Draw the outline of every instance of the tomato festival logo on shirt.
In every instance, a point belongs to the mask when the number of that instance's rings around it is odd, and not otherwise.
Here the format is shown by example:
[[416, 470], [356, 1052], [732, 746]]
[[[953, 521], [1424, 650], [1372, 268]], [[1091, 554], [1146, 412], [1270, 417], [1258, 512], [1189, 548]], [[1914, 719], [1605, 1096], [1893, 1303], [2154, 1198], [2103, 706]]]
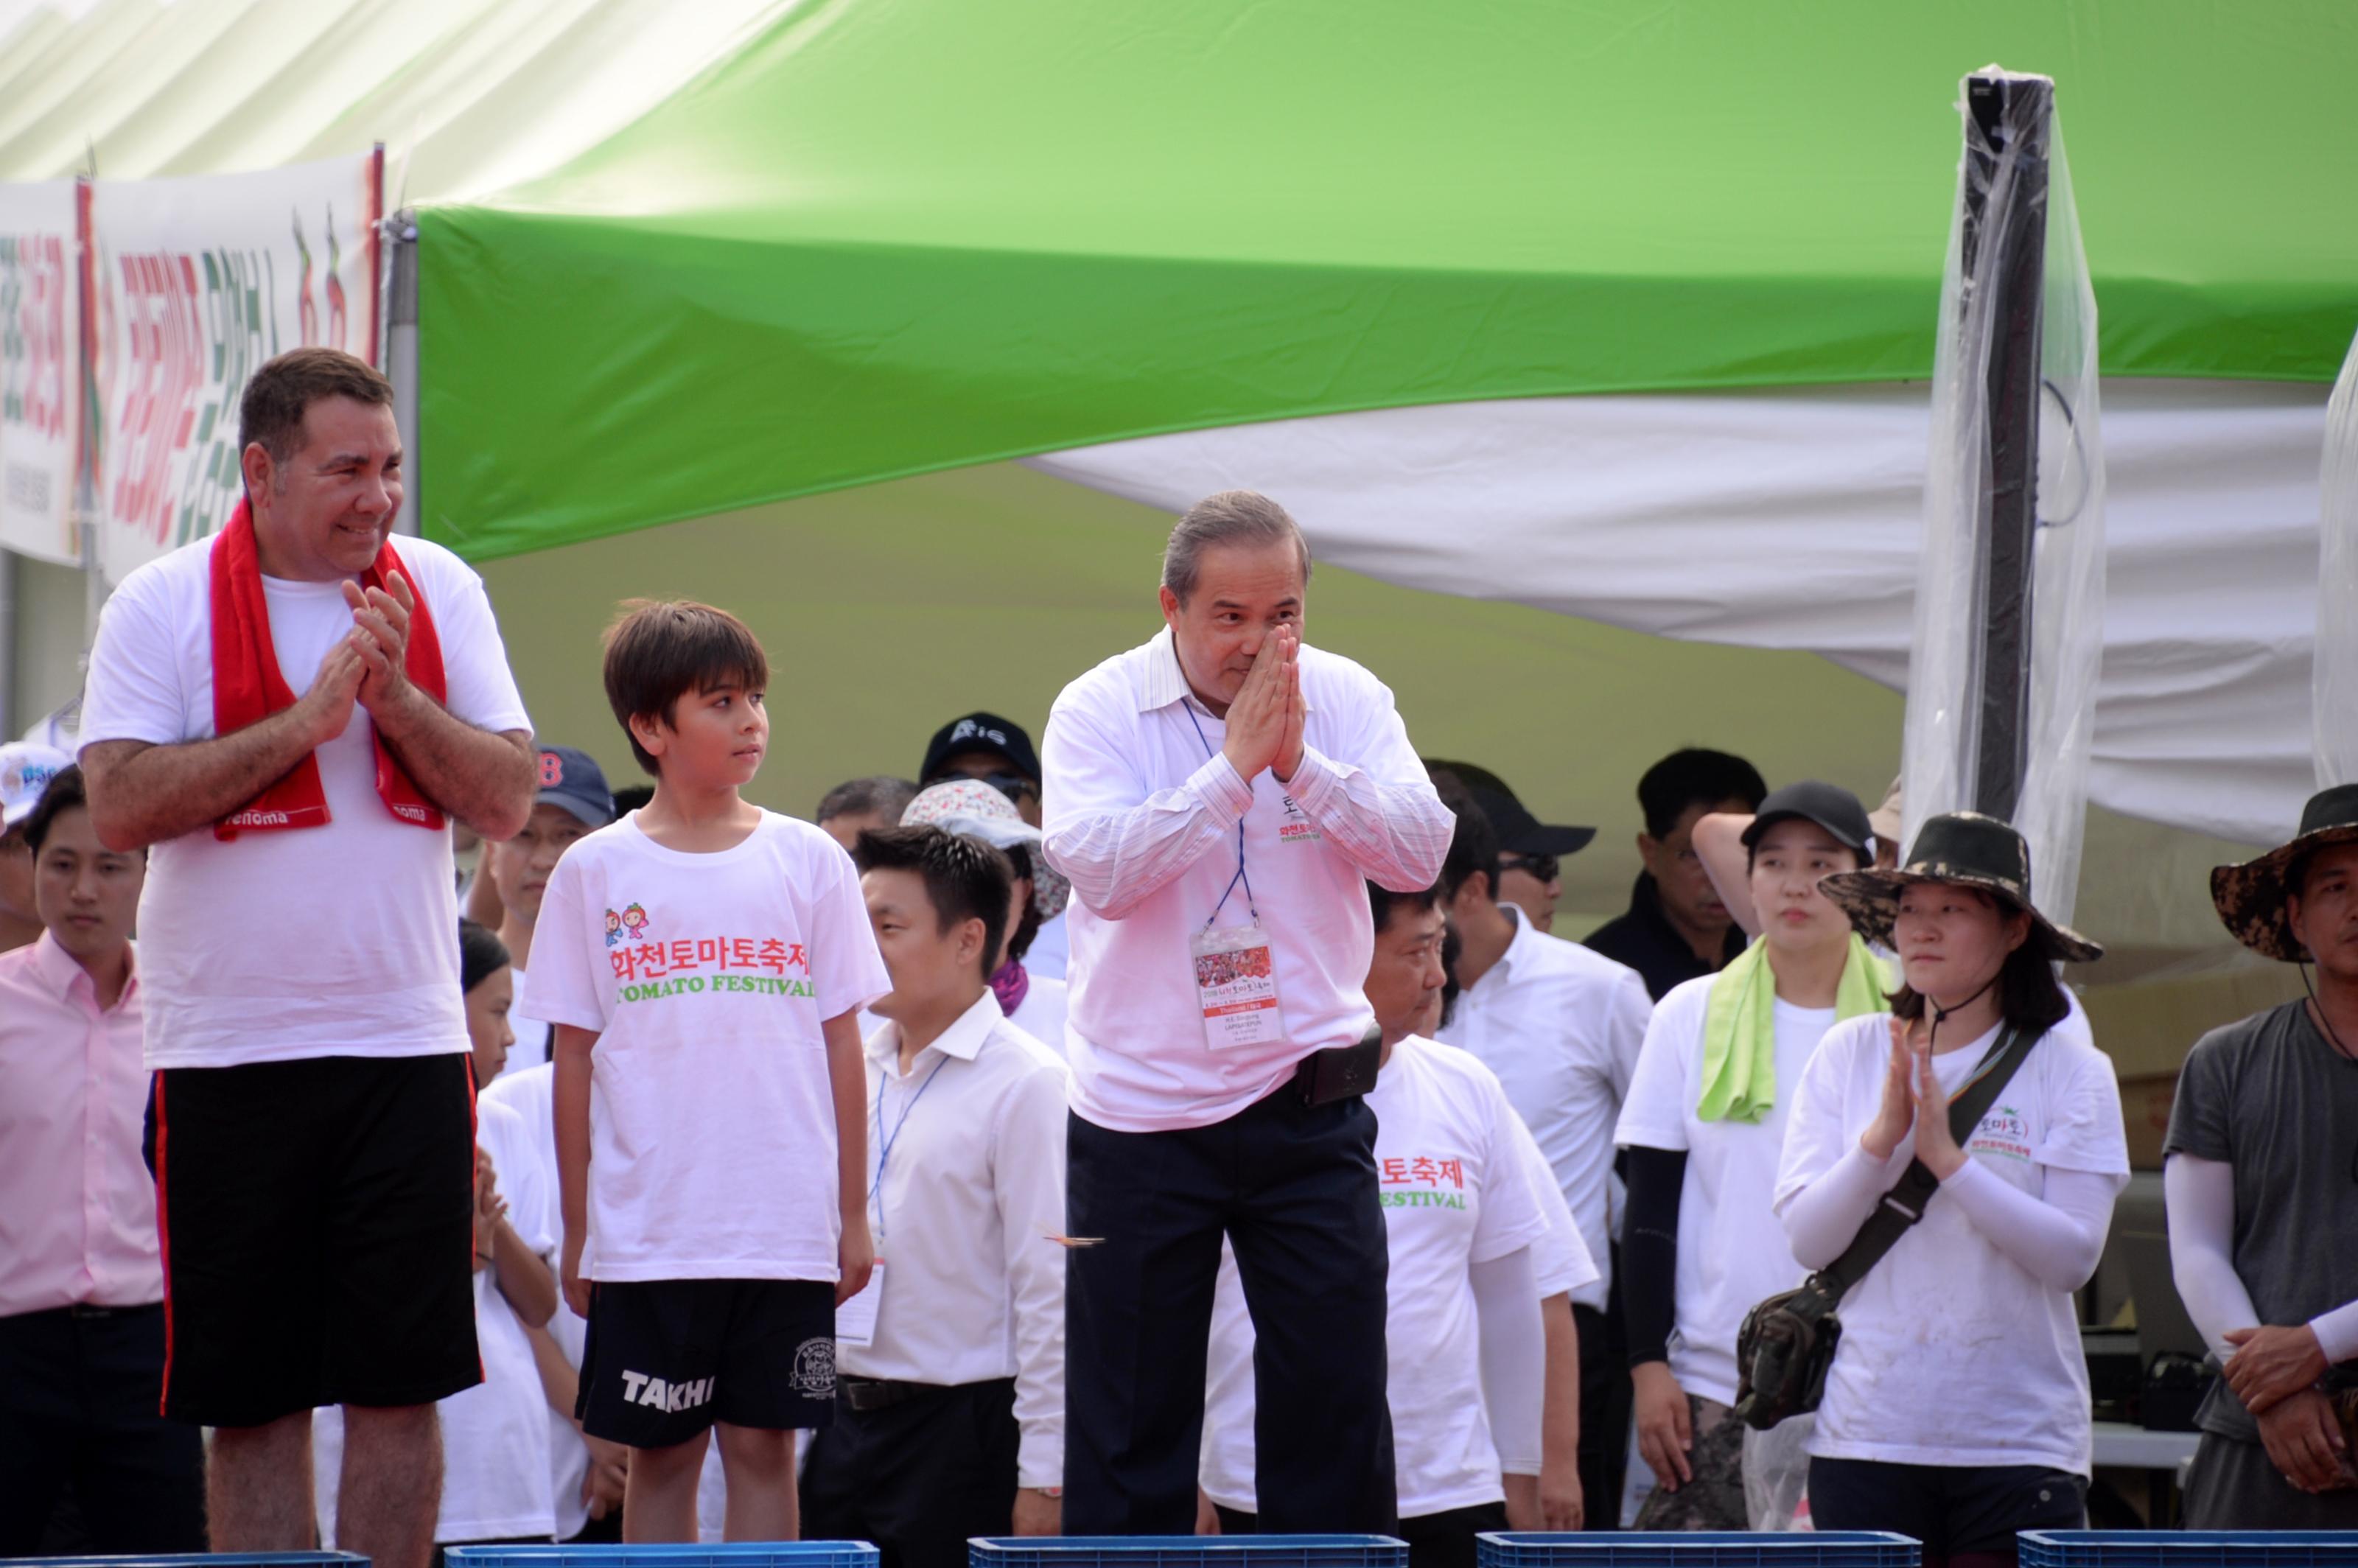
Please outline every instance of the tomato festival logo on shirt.
[[2027, 1119], [2013, 1106], [2000, 1106], [1983, 1118], [1967, 1147], [1968, 1153], [1985, 1152], [2027, 1161], [2033, 1157], [2029, 1143], [2030, 1134]]
[[642, 907], [634, 903], [618, 914], [609, 910], [610, 966], [621, 985], [619, 1000], [635, 1002], [680, 995], [730, 992], [815, 999], [806, 946], [776, 938], [730, 937], [678, 938], [670, 942], [617, 943], [613, 929], [618, 925], [627, 931], [644, 931], [649, 923]]
[[1403, 1190], [1381, 1192], [1381, 1206], [1398, 1208], [1415, 1207], [1465, 1209], [1463, 1158], [1440, 1159], [1422, 1155], [1411, 1157], [1388, 1157], [1379, 1161], [1379, 1186]]
[[637, 943], [644, 940], [650, 923], [647, 914], [640, 903], [633, 902], [618, 912], [609, 907], [604, 913], [605, 940], [609, 947], [626, 943]]
[[1323, 836], [1289, 794], [1282, 797], [1283, 815], [1278, 829], [1278, 838], [1281, 844], [1299, 844], [1323, 841]]

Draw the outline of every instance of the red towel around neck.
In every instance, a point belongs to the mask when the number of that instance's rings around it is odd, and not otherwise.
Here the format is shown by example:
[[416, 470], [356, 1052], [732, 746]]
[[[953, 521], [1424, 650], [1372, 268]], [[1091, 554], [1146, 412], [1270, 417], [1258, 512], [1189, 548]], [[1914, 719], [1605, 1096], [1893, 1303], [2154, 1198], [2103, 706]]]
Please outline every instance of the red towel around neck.
[[[292, 707], [297, 699], [282, 675], [274, 648], [252, 514], [243, 499], [216, 540], [210, 557], [213, 704], [216, 735], [225, 736]], [[232, 840], [241, 832], [287, 830], [327, 826], [330, 818], [316, 754], [306, 754], [290, 771], [213, 828], [217, 839]], [[400, 570], [414, 594], [405, 663], [408, 678], [438, 703], [447, 700], [444, 664], [436, 626], [416, 576], [406, 571], [388, 540], [360, 580], [363, 587], [385, 589], [387, 574]], [[395, 819], [437, 831], [445, 827], [445, 816], [418, 788], [378, 735], [375, 739], [377, 792]]]

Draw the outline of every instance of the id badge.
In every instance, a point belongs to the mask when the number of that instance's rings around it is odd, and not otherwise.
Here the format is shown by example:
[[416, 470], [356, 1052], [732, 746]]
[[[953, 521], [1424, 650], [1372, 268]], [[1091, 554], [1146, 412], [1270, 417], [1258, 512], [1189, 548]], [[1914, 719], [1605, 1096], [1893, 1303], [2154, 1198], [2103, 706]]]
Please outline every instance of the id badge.
[[866, 1347], [871, 1345], [878, 1322], [884, 1286], [885, 1264], [880, 1257], [873, 1264], [869, 1281], [861, 1291], [835, 1309], [835, 1337], [838, 1346]]
[[1207, 1045], [1213, 1051], [1282, 1041], [1285, 1033], [1275, 982], [1270, 937], [1258, 925], [1200, 930], [1191, 939], [1191, 954]]

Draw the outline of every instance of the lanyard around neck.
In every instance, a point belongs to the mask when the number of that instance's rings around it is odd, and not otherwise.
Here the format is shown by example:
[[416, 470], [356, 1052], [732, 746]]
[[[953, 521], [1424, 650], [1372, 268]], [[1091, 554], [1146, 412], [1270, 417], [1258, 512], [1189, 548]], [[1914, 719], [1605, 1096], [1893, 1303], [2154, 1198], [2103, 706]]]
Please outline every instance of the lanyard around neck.
[[880, 1067], [880, 1082], [876, 1110], [876, 1127], [879, 1147], [876, 1171], [869, 1196], [877, 1212], [880, 1235], [883, 1227], [882, 1205], [879, 1199], [890, 1154], [915, 1106], [949, 1059], [945, 1054], [929, 1072], [904, 1106], [888, 1136], [885, 1132], [883, 1116], [883, 1094], [889, 1076], [888, 1069]]
[[[1205, 923], [1207, 930], [1217, 922], [1221, 911], [1240, 882], [1247, 895], [1249, 913], [1258, 925], [1258, 912], [1246, 868], [1245, 822], [1240, 816], [1237, 833], [1237, 869], [1214, 911]], [[1182, 705], [1204, 748], [1208, 762], [1215, 753], [1195, 713], [1193, 700], [1183, 695]], [[1252, 790], [1251, 780], [1245, 784], [1249, 795]]]

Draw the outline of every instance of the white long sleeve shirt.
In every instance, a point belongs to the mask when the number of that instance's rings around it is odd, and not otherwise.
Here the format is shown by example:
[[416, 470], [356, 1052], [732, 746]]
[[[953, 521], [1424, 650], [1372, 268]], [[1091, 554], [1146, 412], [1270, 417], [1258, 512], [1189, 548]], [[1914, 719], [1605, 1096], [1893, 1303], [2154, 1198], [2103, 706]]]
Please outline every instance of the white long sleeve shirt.
[[988, 989], [969, 1010], [900, 1071], [901, 1026], [889, 1022], [867, 1041], [871, 1230], [883, 1277], [872, 1343], [838, 1346], [838, 1368], [847, 1377], [954, 1385], [1014, 1377], [1020, 1486], [1057, 1487], [1063, 1472], [1065, 1249], [1055, 1239], [1065, 1224], [1065, 1066], [1049, 1049], [1008, 1022]]
[[[1455, 826], [1411, 745], [1389, 689], [1355, 662], [1303, 645], [1299, 665], [1306, 710], [1303, 762], [1287, 785], [1266, 773], [1246, 782], [1221, 754], [1226, 727], [1190, 695], [1169, 633], [1107, 661], [1066, 687], [1052, 708], [1044, 744], [1045, 856], [1071, 881], [1068, 1037], [1072, 1109], [1089, 1121], [1118, 1131], [1139, 1132], [1215, 1125], [1266, 1096], [1311, 1052], [1357, 1043], [1373, 1021], [1362, 988], [1372, 950], [1372, 932], [1363, 880], [1397, 891], [1420, 891], [1437, 881]], [[1283, 1035], [1272, 1043], [1210, 1050], [1193, 976], [1190, 939], [1219, 913], [1219, 925], [1246, 925], [1255, 910], [1271, 942]], [[1221, 898], [1238, 871], [1239, 823], [1252, 903], [1239, 885], [1221, 911]]]

